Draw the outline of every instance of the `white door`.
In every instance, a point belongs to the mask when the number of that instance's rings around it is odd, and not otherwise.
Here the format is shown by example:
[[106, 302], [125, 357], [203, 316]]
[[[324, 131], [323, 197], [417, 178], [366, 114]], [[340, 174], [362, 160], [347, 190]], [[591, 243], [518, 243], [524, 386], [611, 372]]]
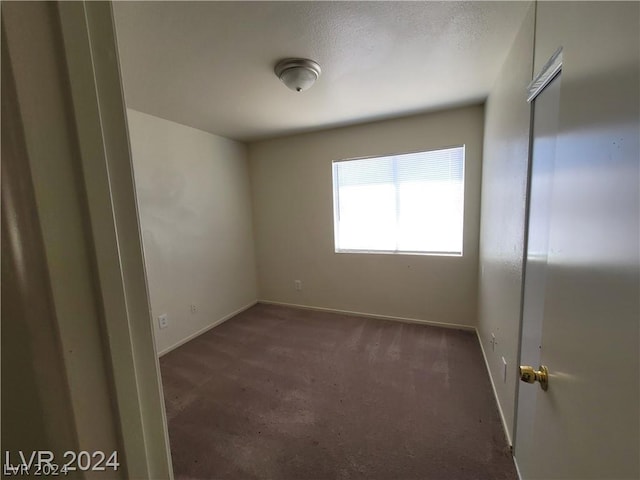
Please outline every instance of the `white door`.
[[[620, 125], [588, 125], [589, 119], [584, 119], [586, 127], [579, 132], [563, 128], [563, 107], [574, 102], [577, 85], [565, 84], [557, 68], [563, 60], [548, 63], [547, 78], [533, 103], [533, 133], [526, 263], [524, 284], [521, 364], [534, 366], [545, 365], [549, 370], [548, 390], [544, 391], [539, 384], [519, 383], [515, 440], [515, 456], [522, 479], [617, 479], [638, 478], [638, 322], [638, 159], [618, 152], [614, 142], [622, 140]], [[586, 150], [597, 136], [613, 143], [603, 156]], [[607, 104], [606, 97], [592, 100]]]

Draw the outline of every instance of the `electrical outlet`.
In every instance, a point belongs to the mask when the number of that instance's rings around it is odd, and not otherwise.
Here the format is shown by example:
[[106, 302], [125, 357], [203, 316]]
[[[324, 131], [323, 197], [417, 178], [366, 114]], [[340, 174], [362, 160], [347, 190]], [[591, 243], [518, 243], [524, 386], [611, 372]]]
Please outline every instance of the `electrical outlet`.
[[167, 327], [168, 325], [168, 318], [167, 314], [163, 314], [159, 316], [158, 317], [158, 324], [160, 329], [163, 329]]
[[507, 363], [505, 358], [503, 357], [502, 356], [503, 368], [503, 382], [506, 383], [507, 379]]
[[197, 306], [195, 304], [191, 304], [190, 306], [190, 310], [192, 314], [198, 313], [197, 312]]
[[295, 290], [300, 291], [302, 290], [302, 281], [300, 280], [294, 280], [294, 284]]

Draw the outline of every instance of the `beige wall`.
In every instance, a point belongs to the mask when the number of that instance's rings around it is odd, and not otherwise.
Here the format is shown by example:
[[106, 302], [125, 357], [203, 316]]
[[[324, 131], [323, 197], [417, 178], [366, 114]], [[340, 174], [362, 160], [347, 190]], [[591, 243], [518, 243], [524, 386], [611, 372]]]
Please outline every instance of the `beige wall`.
[[[478, 331], [508, 434], [513, 436], [516, 386], [518, 381], [517, 368], [520, 325], [521, 292], [523, 276], [523, 255], [529, 143], [530, 109], [525, 97], [526, 87], [532, 79], [534, 18], [535, 10], [532, 4], [485, 106], [485, 130], [483, 159], [480, 248], [480, 268], [478, 302]], [[503, 380], [503, 356], [507, 363], [507, 381]], [[492, 332], [496, 339], [495, 349], [490, 342]]]
[[[474, 106], [442, 112], [288, 137], [254, 143], [249, 146], [259, 286], [260, 300], [472, 326], [476, 320], [480, 182], [483, 124], [483, 106]], [[466, 143], [464, 257], [358, 254], [334, 254], [332, 190], [332, 160], [424, 150]], [[294, 280], [303, 281], [302, 291], [295, 291]]]
[[[246, 147], [241, 143], [129, 109], [128, 118], [148, 280], [158, 351], [162, 353], [257, 301], [249, 179]], [[157, 316], [167, 313], [169, 324], [164, 330], [158, 327]], [[198, 311], [192, 313], [190, 308], [193, 303]]]

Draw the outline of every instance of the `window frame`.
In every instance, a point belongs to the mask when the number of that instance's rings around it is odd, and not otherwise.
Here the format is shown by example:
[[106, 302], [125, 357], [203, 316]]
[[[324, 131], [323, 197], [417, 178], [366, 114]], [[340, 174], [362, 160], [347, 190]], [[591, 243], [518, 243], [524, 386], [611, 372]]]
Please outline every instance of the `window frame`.
[[[391, 153], [348, 158], [331, 161], [333, 216], [334, 253], [339, 254], [358, 254], [391, 255], [431, 256], [444, 257], [464, 257], [465, 228], [466, 178], [466, 143], [461, 143], [447, 146], [396, 153]], [[443, 150], [462, 148], [462, 229], [461, 233], [462, 237], [460, 252], [415, 251], [406, 250], [358, 249], [338, 248], [339, 232], [338, 224], [339, 212], [339, 200], [338, 189], [336, 183], [336, 165], [340, 163], [359, 160], [377, 159], [382, 158], [433, 152]]]

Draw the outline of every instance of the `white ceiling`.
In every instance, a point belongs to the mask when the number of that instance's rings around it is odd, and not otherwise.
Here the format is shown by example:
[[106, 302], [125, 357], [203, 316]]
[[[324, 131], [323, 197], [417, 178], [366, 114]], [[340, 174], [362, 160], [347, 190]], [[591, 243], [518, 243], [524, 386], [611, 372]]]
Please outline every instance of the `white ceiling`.
[[[146, 1], [142, 2], [116, 2], [114, 7], [126, 101], [131, 108], [227, 137], [247, 141], [440, 109], [483, 101], [494, 82], [528, 7], [528, 2], [269, 2], [165, 2]], [[306, 57], [321, 63], [322, 74], [312, 89], [299, 93], [287, 89], [273, 73], [274, 63], [285, 57]]]

